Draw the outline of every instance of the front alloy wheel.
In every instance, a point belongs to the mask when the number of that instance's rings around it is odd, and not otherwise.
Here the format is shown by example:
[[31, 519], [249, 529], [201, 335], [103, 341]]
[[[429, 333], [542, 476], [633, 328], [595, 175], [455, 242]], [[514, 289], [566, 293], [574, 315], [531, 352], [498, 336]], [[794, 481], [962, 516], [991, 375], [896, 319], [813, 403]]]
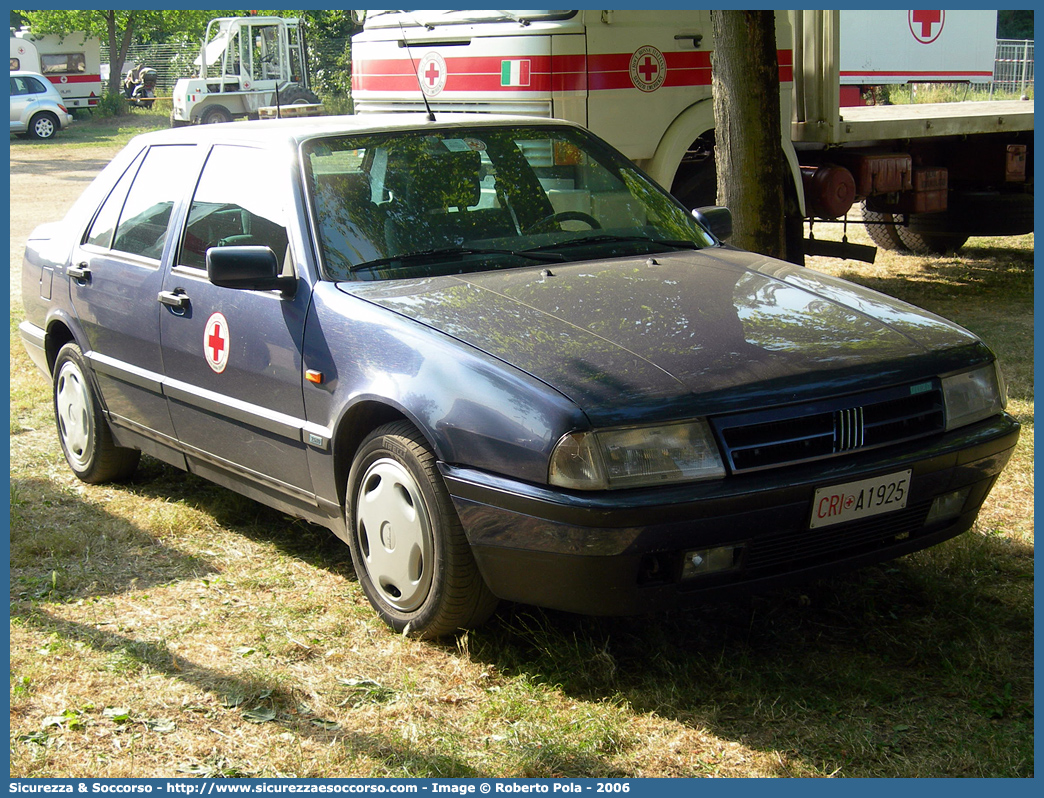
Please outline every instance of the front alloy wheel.
[[430, 639], [481, 624], [494, 611], [497, 601], [483, 582], [468, 543], [438, 469], [435, 456], [420, 433], [407, 422], [394, 422], [376, 430], [363, 441], [349, 474], [347, 519], [352, 558], [362, 588], [382, 619], [396, 631]]

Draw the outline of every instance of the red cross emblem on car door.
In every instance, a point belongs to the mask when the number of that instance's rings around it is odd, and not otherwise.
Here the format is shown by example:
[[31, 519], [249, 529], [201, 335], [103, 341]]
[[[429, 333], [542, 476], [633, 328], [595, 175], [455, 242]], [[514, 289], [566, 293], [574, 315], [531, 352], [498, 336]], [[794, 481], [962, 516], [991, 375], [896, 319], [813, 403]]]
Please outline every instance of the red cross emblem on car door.
[[211, 369], [217, 373], [222, 373], [227, 365], [230, 345], [230, 340], [228, 324], [223, 314], [216, 312], [210, 316], [205, 325], [203, 347], [206, 360]]

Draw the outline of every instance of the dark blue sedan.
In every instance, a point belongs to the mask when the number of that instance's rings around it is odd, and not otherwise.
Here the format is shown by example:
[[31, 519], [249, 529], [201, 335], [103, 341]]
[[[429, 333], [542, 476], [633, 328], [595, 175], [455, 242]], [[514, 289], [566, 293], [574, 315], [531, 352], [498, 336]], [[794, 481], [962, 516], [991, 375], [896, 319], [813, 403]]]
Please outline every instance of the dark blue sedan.
[[430, 123], [407, 114], [184, 127], [136, 138], [99, 176], [62, 222], [39, 227], [25, 252], [21, 336], [34, 361], [52, 378], [58, 434], [70, 468], [87, 483], [127, 478], [143, 452], [332, 530], [349, 545], [361, 585], [380, 616], [395, 629], [430, 638], [480, 624], [501, 598], [595, 615], [654, 611], [717, 592], [744, 591], [896, 557], [967, 531], [1018, 439], [994, 354], [973, 334], [924, 311], [816, 272], [724, 246], [731, 220], [723, 208], [691, 213], [615, 151], [583, 129], [567, 123], [461, 115]]

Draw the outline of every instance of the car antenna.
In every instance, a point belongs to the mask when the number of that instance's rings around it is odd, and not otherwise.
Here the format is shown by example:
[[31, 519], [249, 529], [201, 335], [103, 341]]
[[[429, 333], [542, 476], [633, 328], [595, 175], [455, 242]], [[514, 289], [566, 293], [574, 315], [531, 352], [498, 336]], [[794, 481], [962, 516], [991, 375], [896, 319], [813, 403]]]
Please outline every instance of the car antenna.
[[406, 48], [413, 72], [417, 80], [422, 99], [427, 112], [427, 121], [432, 122], [437, 121], [433, 113], [426, 94], [423, 89], [423, 85], [417, 71], [417, 67], [412, 54], [409, 43], [400, 19], [398, 23], [403, 39], [403, 44]]

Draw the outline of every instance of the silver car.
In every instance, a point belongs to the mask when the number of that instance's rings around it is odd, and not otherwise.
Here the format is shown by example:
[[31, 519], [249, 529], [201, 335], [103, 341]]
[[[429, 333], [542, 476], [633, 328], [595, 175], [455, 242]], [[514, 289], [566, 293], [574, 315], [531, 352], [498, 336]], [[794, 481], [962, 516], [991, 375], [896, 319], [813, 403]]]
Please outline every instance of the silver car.
[[70, 125], [74, 119], [62, 102], [62, 97], [52, 83], [39, 73], [23, 71], [10, 72], [11, 134], [27, 134], [34, 139], [49, 140], [54, 138], [60, 130]]

